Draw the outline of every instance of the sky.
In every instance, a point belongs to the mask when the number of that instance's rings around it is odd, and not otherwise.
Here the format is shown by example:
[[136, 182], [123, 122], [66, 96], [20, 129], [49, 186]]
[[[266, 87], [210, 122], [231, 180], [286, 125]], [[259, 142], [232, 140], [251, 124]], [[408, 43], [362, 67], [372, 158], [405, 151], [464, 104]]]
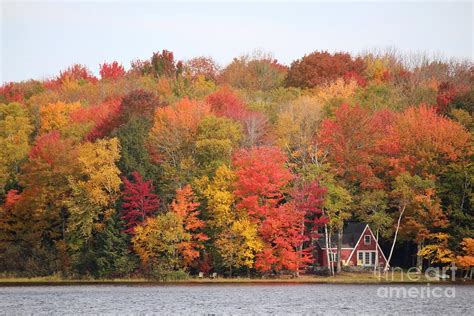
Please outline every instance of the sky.
[[43, 79], [55, 76], [62, 70], [75, 63], [84, 64], [97, 75], [100, 63], [117, 60], [128, 69], [132, 60], [150, 58], [153, 52], [165, 49], [173, 51], [177, 59], [183, 60], [198, 56], [211, 56], [222, 66], [229, 63], [233, 58], [257, 49], [272, 53], [281, 62], [287, 64], [315, 50], [342, 51], [357, 53], [369, 50], [393, 47], [404, 53], [414, 53], [423, 52], [450, 57], [473, 59], [473, 2], [450, 2], [331, 2], [307, 1], [298, 3], [286, 1], [272, 2], [268, 1], [255, 3], [247, 1], [233, 2], [161, 2], [117, 1], [85, 2], [75, 1], [59, 2], [39, 1], [33, 2], [1, 0], [1, 49], [0, 82]]

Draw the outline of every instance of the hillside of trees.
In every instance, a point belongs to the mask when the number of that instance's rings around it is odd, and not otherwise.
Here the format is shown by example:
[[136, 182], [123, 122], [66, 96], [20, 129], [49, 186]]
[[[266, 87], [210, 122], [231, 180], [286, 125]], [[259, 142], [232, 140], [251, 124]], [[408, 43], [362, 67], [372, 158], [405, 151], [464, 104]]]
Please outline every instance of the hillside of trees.
[[66, 278], [159, 277], [170, 273], [195, 274], [200, 272], [231, 276], [294, 274], [312, 271], [314, 240], [326, 230], [337, 235], [348, 222], [366, 221], [381, 239], [386, 256], [397, 262], [401, 257], [414, 259], [419, 266], [456, 264], [465, 271], [474, 265], [474, 162], [473, 158], [474, 104], [474, 68], [472, 62], [400, 55], [392, 52], [355, 54], [315, 51], [285, 66], [264, 52], [241, 56], [222, 68], [208, 56], [176, 61], [172, 52], [165, 50], [154, 53], [148, 60], [133, 60], [127, 71], [119, 62], [101, 63], [99, 78], [84, 66], [75, 64], [49, 79], [7, 83], [0, 88], [0, 273], [17, 276], [42, 276], [56, 274]]

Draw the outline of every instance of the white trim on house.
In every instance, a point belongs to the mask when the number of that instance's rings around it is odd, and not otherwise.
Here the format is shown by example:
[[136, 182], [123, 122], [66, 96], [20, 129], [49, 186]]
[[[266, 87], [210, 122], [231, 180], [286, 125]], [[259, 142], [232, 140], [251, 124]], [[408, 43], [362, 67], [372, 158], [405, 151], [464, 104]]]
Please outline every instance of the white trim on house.
[[[374, 241], [375, 243], [376, 241], [376, 247], [378, 248], [378, 252], [380, 252], [385, 260], [386, 264], [388, 264], [387, 260], [376, 239], [373, 233], [368, 224], [367, 224], [363, 231], [362, 232], [359, 238], [347, 260], [347, 262], [351, 262], [351, 259], [353, 255], [361, 240], [361, 239], [364, 235], [368, 227], [368, 229]], [[369, 250], [359, 250], [362, 251], [371, 251]], [[373, 250], [371, 250], [376, 252], [376, 249]]]
[[[370, 245], [372, 241], [372, 237], [368, 235], [364, 235], [364, 245]], [[366, 240], [368, 236], [368, 243]]]
[[387, 261], [387, 259], [384, 254], [382, 250], [379, 245], [379, 244], [374, 235], [372, 231], [369, 226], [369, 230], [371, 234], [373, 239], [376, 243], [377, 247], [379, 251], [382, 255], [386, 263], [386, 264], [390, 264]]
[[[376, 258], [377, 252], [376, 250], [357, 250], [357, 266], [369, 267], [373, 267], [376, 263], [377, 262]], [[363, 259], [359, 260], [359, 255], [362, 254], [362, 258]], [[369, 262], [367, 265], [366, 260], [368, 258], [369, 258]], [[370, 254], [368, 257], [367, 254]]]
[[364, 229], [359, 237], [359, 238], [352, 251], [347, 260], [347, 262], [350, 262], [355, 250], [360, 242], [361, 239], [365, 232], [368, 227], [368, 225], [367, 223]]

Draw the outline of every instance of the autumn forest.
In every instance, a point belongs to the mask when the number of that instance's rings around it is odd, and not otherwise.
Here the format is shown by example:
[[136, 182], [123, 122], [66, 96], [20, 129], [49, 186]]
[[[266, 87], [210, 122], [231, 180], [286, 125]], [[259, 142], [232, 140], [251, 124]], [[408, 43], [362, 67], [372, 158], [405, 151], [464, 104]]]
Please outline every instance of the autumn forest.
[[[434, 58], [423, 55], [404, 55], [391, 50], [358, 54], [320, 51], [311, 52], [287, 65], [281, 64], [268, 53], [256, 52], [234, 58], [230, 64], [221, 67], [208, 56], [176, 61], [173, 53], [164, 49], [143, 60], [133, 60], [128, 68], [114, 61], [101, 63], [98, 77], [81, 64], [72, 65], [53, 78], [5, 83], [0, 89], [0, 274], [11, 276], [41, 276], [58, 275], [64, 278], [185, 278], [191, 275], [258, 276], [311, 273], [316, 265], [314, 255], [315, 240], [327, 232], [339, 237], [350, 222], [369, 223], [392, 266], [443, 266], [455, 263], [462, 272], [474, 267], [474, 167], [472, 134], [474, 130], [474, 65], [469, 61]], [[341, 270], [341, 262], [337, 262], [336, 273]]]

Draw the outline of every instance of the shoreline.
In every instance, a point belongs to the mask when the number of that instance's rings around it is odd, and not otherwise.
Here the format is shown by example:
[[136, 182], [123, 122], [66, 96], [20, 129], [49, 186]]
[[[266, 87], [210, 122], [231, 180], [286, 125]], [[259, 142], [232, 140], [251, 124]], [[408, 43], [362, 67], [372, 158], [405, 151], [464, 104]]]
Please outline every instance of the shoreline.
[[407, 275], [394, 275], [393, 279], [388, 280], [384, 277], [379, 278], [371, 274], [352, 274], [346, 273], [335, 277], [306, 275], [296, 278], [219, 278], [215, 279], [207, 278], [192, 278], [181, 280], [169, 280], [165, 281], [148, 279], [90, 279], [86, 280], [74, 279], [61, 279], [57, 277], [44, 277], [24, 278], [8, 277], [0, 278], [0, 287], [21, 286], [69, 286], [92, 285], [114, 285], [121, 286], [125, 285], [132, 286], [134, 285], [139, 286], [143, 285], [148, 286], [152, 285], [156, 286], [163, 285], [187, 285], [191, 286], [196, 285], [263, 285], [267, 284], [280, 285], [326, 284], [353, 285], [392, 285], [396, 284], [405, 285], [409, 284], [468, 285], [474, 285], [474, 280], [467, 280], [459, 278], [454, 281], [450, 280], [430, 280], [423, 276], [416, 280], [409, 279]]

